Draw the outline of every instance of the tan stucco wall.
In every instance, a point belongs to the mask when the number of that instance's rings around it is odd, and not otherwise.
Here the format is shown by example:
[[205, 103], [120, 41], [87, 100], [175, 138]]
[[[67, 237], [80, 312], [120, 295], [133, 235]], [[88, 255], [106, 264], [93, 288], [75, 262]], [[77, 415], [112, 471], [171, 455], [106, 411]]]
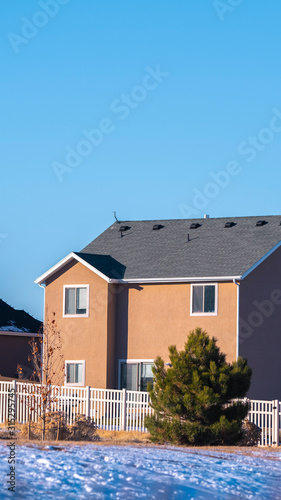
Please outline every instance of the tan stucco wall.
[[118, 373], [118, 359], [155, 359], [157, 355], [163, 356], [164, 362], [168, 362], [168, 346], [175, 344], [179, 350], [183, 348], [189, 332], [197, 327], [203, 328], [211, 336], [216, 338], [221, 349], [226, 355], [229, 362], [236, 359], [237, 332], [237, 286], [232, 283], [218, 283], [218, 316], [190, 316], [190, 298], [191, 284], [159, 284], [151, 285], [145, 284], [120, 287], [116, 296], [116, 323], [117, 327], [116, 340], [116, 362], [115, 376], [117, 381]]
[[137, 287], [130, 287], [128, 291], [128, 338], [127, 357], [131, 359], [143, 358], [150, 359], [160, 355], [168, 362], [168, 345], [175, 344], [179, 350], [183, 348], [189, 331], [197, 327], [202, 327], [211, 336], [215, 336], [222, 351], [226, 353], [229, 361], [236, 359], [236, 304], [237, 296], [236, 286], [232, 283], [219, 283], [218, 288], [218, 316], [190, 316], [190, 294], [191, 286], [187, 284], [171, 284], [141, 285]]
[[[70, 264], [51, 278], [47, 283], [45, 293], [45, 300], [46, 320], [55, 311], [57, 327], [62, 333], [63, 353], [65, 360], [85, 360], [86, 370], [86, 385], [91, 385], [100, 388], [106, 388], [108, 384], [107, 377], [108, 376], [106, 367], [108, 354], [112, 356], [110, 347], [108, 351], [108, 330], [112, 333], [112, 327], [108, 329], [108, 320], [112, 324], [111, 314], [112, 306], [108, 314], [108, 283], [80, 263]], [[63, 318], [63, 285], [89, 284], [89, 317]], [[108, 360], [112, 363], [112, 359]]]
[[280, 264], [281, 254], [281, 249], [278, 249], [240, 283], [240, 332], [239, 351], [240, 355], [246, 358], [253, 371], [252, 381], [248, 396], [253, 399], [281, 399], [281, 379], [280, 375], [281, 369], [281, 268]]
[[116, 345], [115, 344], [116, 341], [115, 336], [115, 327], [116, 307], [116, 303], [114, 290], [114, 286], [109, 286], [108, 291], [108, 306], [107, 310], [108, 318], [107, 346], [107, 387], [111, 388], [115, 387], [115, 373], [116, 369], [115, 350]]

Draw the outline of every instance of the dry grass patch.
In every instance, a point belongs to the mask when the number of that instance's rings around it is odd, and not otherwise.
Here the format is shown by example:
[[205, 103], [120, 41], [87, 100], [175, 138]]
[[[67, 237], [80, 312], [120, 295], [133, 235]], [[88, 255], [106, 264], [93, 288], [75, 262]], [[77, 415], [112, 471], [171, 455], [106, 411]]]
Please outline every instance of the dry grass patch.
[[[5, 422], [0, 424], [0, 440], [4, 440], [11, 439], [11, 435], [9, 431], [8, 430], [8, 423], [7, 421]], [[16, 435], [18, 436], [21, 434], [22, 424], [16, 423], [15, 422], [15, 426], [13, 423], [13, 427], [15, 428]]]
[[139, 432], [135, 431], [111, 431], [107, 430], [97, 429], [97, 434], [102, 444], [112, 444], [110, 443], [119, 444], [127, 444], [125, 443], [132, 444], [151, 444], [148, 433]]
[[[96, 424], [83, 415], [76, 415], [76, 421], [71, 425], [67, 425], [66, 415], [62, 412], [49, 412], [45, 418], [45, 431], [43, 441], [81, 441], [92, 442], [98, 440]], [[41, 419], [37, 422], [31, 422], [23, 424], [16, 424], [15, 427], [16, 435], [17, 439], [25, 441], [29, 440], [34, 441], [42, 440], [42, 427], [43, 423]], [[8, 423], [6, 422], [0, 427], [0, 439], [10, 439], [11, 435], [8, 429]]]

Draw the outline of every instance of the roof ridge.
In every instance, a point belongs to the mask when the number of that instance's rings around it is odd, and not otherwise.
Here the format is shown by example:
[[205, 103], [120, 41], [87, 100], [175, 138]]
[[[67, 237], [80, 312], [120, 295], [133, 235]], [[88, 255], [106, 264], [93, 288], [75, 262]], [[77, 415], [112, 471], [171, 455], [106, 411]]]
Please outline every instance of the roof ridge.
[[126, 219], [118, 221], [114, 221], [109, 227], [116, 224], [116, 225], [123, 224], [126, 222], [144, 222], [165, 221], [177, 221], [210, 220], [214, 220], [237, 219], [247, 219], [264, 217], [269, 218], [276, 217], [276, 218], [280, 217], [281, 219], [281, 214], [274, 215], [270, 215], [258, 214], [259, 215], [241, 216], [231, 216], [213, 217], [209, 216], [208, 218], [202, 217], [186, 218], [182, 218], [160, 219], [142, 219], [138, 220], [134, 219]]

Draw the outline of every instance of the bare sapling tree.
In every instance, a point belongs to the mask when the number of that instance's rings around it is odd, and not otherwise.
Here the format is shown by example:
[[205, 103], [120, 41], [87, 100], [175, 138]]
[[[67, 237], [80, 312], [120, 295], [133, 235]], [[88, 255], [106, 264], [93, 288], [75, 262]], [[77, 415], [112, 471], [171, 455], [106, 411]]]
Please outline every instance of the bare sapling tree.
[[[53, 312], [52, 319], [47, 320], [42, 328], [42, 335], [39, 334], [29, 342], [31, 349], [31, 353], [28, 360], [33, 366], [33, 371], [31, 379], [31, 385], [26, 383], [23, 389], [24, 394], [23, 398], [28, 412], [28, 419], [30, 423], [30, 413], [33, 412], [42, 422], [42, 440], [45, 440], [46, 424], [46, 420], [47, 414], [57, 409], [57, 405], [59, 393], [59, 387], [62, 382], [64, 370], [64, 359], [61, 351], [62, 345], [61, 334], [57, 327], [55, 316]], [[18, 365], [18, 377], [23, 380], [23, 369]]]

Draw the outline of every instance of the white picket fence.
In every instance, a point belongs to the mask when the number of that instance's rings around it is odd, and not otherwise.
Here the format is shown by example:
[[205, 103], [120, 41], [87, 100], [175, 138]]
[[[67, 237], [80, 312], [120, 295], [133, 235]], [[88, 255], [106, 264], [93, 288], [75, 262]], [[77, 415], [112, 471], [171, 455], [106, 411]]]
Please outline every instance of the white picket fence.
[[[153, 413], [150, 403], [149, 393], [123, 390], [96, 389], [89, 387], [70, 387], [60, 386], [58, 387], [52, 387], [51, 406], [51, 411], [61, 411], [65, 413], [67, 417], [67, 423], [71, 424], [75, 421], [76, 415], [81, 414], [85, 415], [95, 422], [99, 428], [107, 430], [121, 430], [147, 432], [144, 423], [145, 416]], [[40, 413], [40, 407], [39, 403], [40, 395], [34, 392], [34, 385], [18, 381], [8, 382], [0, 381], [0, 423], [7, 421], [9, 412], [8, 394], [15, 394], [15, 410], [16, 420], [20, 423], [26, 423], [29, 419], [36, 422]], [[32, 405], [27, 401], [33, 393], [33, 398]]]
[[[89, 387], [61, 387], [52, 387], [53, 401], [51, 411], [63, 411], [67, 417], [67, 421], [70, 425], [75, 421], [76, 415], [81, 414], [85, 415], [95, 422], [100, 429], [111, 430], [121, 430], [147, 432], [143, 422], [146, 415], [152, 415], [153, 411], [150, 405], [149, 393], [123, 390], [96, 389]], [[16, 420], [20, 423], [27, 423], [29, 418], [33, 421], [37, 421], [38, 417], [37, 407], [39, 402], [39, 395], [34, 395], [34, 410], [30, 410], [30, 405], [26, 404], [29, 395], [34, 393], [34, 385], [14, 380], [10, 382], [0, 381], [0, 423], [7, 422], [9, 413], [9, 397], [15, 404], [15, 410]], [[248, 416], [249, 420], [262, 429], [260, 445], [265, 446], [278, 446], [281, 441], [279, 435], [281, 431], [281, 403], [277, 400], [270, 401], [254, 400], [248, 400], [251, 406]]]
[[281, 402], [277, 400], [268, 401], [256, 400], [250, 400], [251, 406], [250, 411], [248, 415], [249, 420], [258, 426], [262, 430], [261, 434], [260, 445], [265, 446], [279, 446], [281, 443]]

